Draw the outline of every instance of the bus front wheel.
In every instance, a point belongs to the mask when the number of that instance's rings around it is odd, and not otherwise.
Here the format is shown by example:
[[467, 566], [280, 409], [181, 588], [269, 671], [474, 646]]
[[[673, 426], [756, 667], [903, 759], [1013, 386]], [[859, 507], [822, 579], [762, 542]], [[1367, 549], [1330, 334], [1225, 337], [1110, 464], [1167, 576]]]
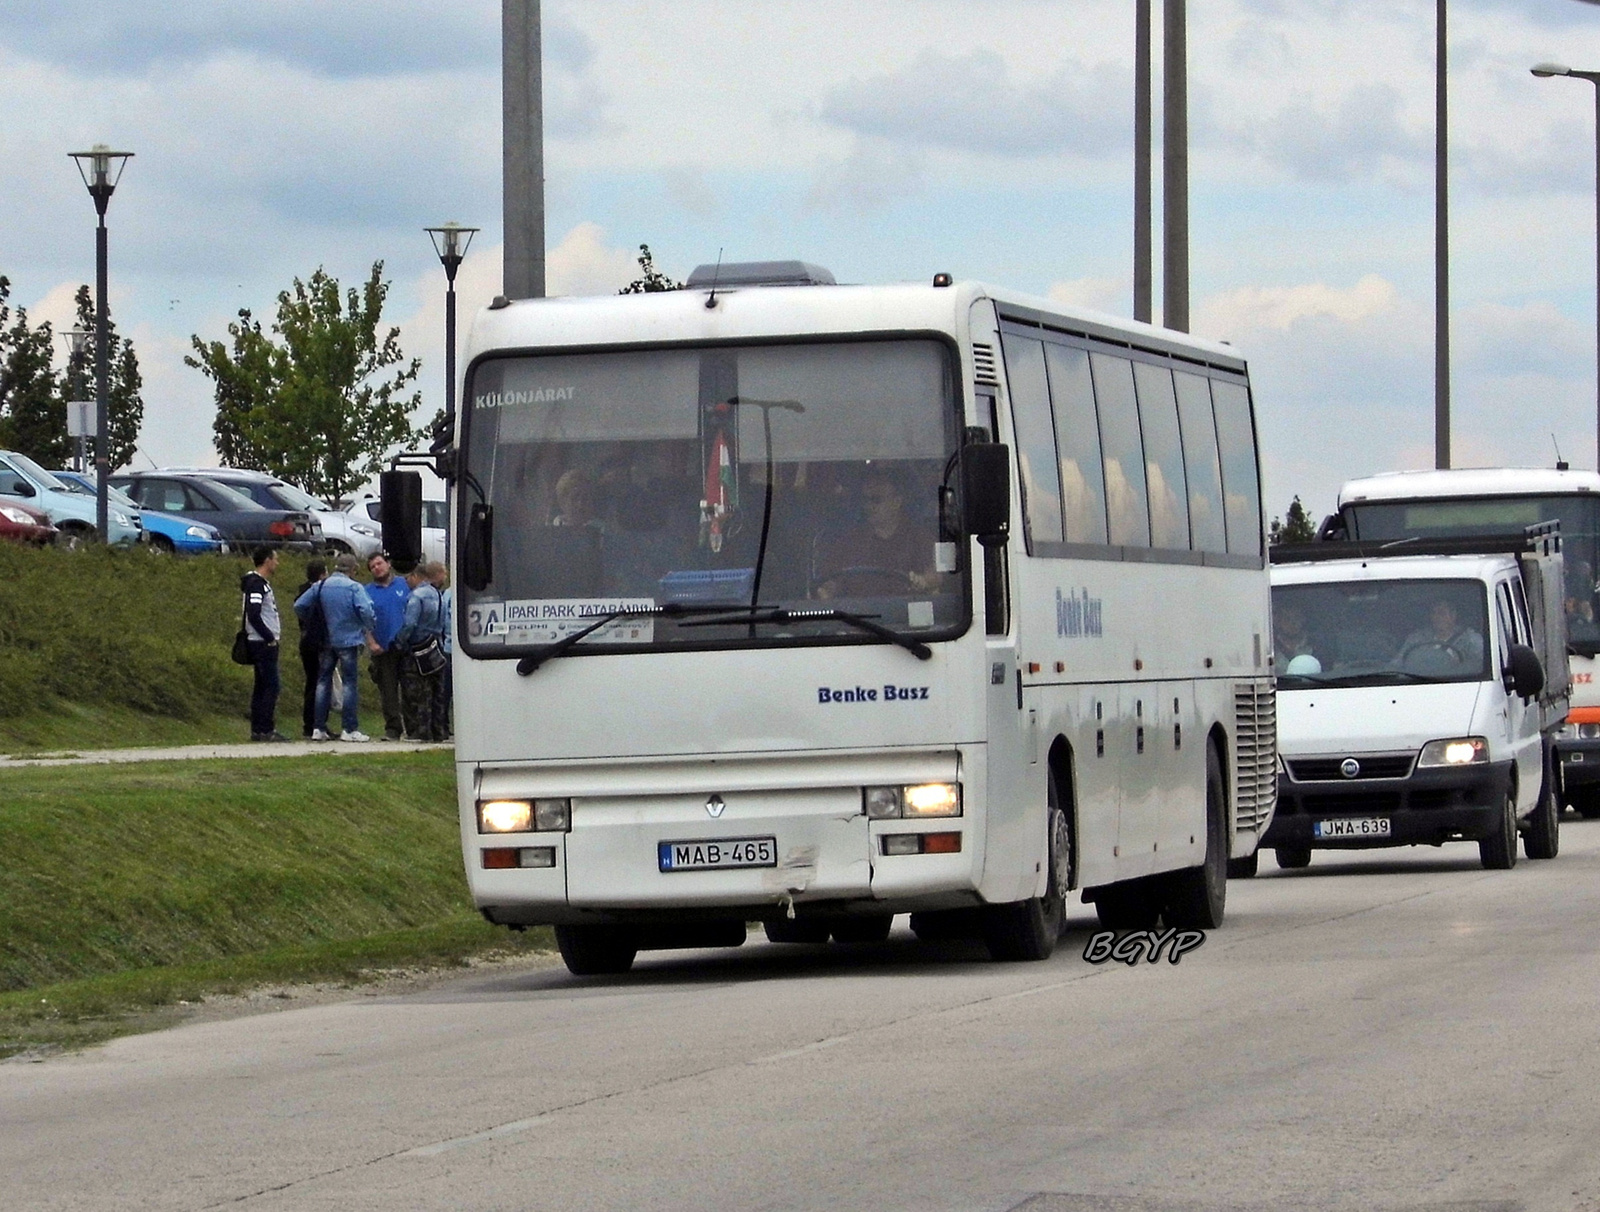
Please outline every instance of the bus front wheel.
[[1071, 884], [1073, 859], [1071, 829], [1060, 801], [1056, 776], [1053, 768], [1047, 775], [1047, 879], [1045, 895], [1016, 902], [987, 905], [982, 910], [982, 934], [991, 957], [998, 961], [1039, 961], [1049, 958], [1062, 931], [1066, 893]]
[[630, 970], [638, 951], [638, 939], [636, 933], [625, 927], [605, 925], [557, 925], [555, 929], [556, 940], [563, 959], [570, 972], [578, 976], [623, 974]]

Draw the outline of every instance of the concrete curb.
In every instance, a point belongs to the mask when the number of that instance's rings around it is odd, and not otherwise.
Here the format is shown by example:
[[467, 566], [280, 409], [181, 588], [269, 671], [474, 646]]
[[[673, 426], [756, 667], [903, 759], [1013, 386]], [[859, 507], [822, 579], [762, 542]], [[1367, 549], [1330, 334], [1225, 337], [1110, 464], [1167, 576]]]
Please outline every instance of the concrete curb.
[[453, 750], [453, 743], [385, 742], [376, 740], [368, 743], [294, 741], [286, 743], [253, 743], [154, 748], [66, 751], [36, 756], [0, 755], [0, 772], [8, 768], [133, 763], [141, 762], [275, 757], [316, 755], [341, 756], [443, 750]]

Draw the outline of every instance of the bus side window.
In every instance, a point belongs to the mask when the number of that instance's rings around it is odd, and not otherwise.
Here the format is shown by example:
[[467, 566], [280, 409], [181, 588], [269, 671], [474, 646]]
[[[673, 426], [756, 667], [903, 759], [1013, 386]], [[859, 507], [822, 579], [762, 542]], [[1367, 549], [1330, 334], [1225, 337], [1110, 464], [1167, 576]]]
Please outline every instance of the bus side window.
[[1002, 342], [1011, 399], [1027, 531], [1028, 544], [1062, 542], [1061, 495], [1042, 341], [1002, 334]]
[[1244, 384], [1214, 379], [1212, 383], [1215, 417], [1219, 443], [1229, 553], [1258, 556], [1262, 555], [1262, 521], [1260, 485], [1249, 391]]
[[1220, 468], [1209, 381], [1202, 376], [1185, 372], [1174, 372], [1189, 499], [1190, 524], [1194, 550], [1222, 553], [1227, 550]]
[[1087, 351], [1072, 347], [1046, 342], [1045, 349], [1051, 400], [1055, 416], [1066, 539], [1070, 543], [1103, 544], [1107, 543], [1107, 523], [1100, 433]]
[[1186, 486], [1172, 372], [1166, 368], [1137, 361], [1133, 366], [1143, 438], [1151, 524], [1151, 546], [1155, 548], [1185, 550], [1191, 547]]
[[1151, 543], [1145, 479], [1143, 444], [1140, 429], [1131, 362], [1125, 358], [1092, 352], [1090, 359], [1101, 428], [1107, 497], [1110, 543], [1123, 546], [1146, 547]]

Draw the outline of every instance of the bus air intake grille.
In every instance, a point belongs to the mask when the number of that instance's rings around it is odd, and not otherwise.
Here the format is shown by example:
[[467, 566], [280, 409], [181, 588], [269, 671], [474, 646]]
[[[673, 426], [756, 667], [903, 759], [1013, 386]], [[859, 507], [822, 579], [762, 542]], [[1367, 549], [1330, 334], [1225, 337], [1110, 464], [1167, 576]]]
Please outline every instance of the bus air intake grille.
[[1271, 681], [1235, 683], [1235, 819], [1237, 832], [1258, 832], [1272, 815], [1277, 793], [1275, 689]]
[[994, 348], [990, 344], [973, 342], [974, 374], [975, 381], [979, 384], [994, 386], [999, 385]]

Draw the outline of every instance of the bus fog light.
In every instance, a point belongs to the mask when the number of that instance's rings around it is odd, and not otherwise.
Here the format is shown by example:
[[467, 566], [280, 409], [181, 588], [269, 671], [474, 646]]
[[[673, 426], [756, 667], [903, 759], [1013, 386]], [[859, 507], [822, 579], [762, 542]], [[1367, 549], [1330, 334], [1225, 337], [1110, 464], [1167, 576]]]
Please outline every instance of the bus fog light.
[[894, 819], [904, 815], [904, 805], [903, 788], [896, 786], [888, 787], [867, 787], [863, 789], [864, 810], [869, 819]]
[[909, 833], [884, 835], [881, 840], [881, 853], [886, 856], [914, 855], [921, 852], [921, 835]]
[[528, 800], [492, 800], [478, 803], [478, 827], [480, 833], [506, 833], [529, 832], [533, 827], [533, 806]]
[[519, 867], [524, 868], [553, 868], [555, 864], [555, 847], [528, 847], [519, 849]]
[[540, 799], [534, 801], [534, 829], [548, 832], [555, 831], [564, 832], [570, 830], [571, 818], [570, 799]]
[[1487, 741], [1481, 737], [1434, 740], [1428, 743], [1421, 750], [1417, 764], [1419, 768], [1454, 766], [1487, 763], [1489, 759]]
[[958, 817], [962, 815], [961, 795], [959, 785], [950, 783], [932, 783], [904, 787], [904, 816], [909, 817]]

